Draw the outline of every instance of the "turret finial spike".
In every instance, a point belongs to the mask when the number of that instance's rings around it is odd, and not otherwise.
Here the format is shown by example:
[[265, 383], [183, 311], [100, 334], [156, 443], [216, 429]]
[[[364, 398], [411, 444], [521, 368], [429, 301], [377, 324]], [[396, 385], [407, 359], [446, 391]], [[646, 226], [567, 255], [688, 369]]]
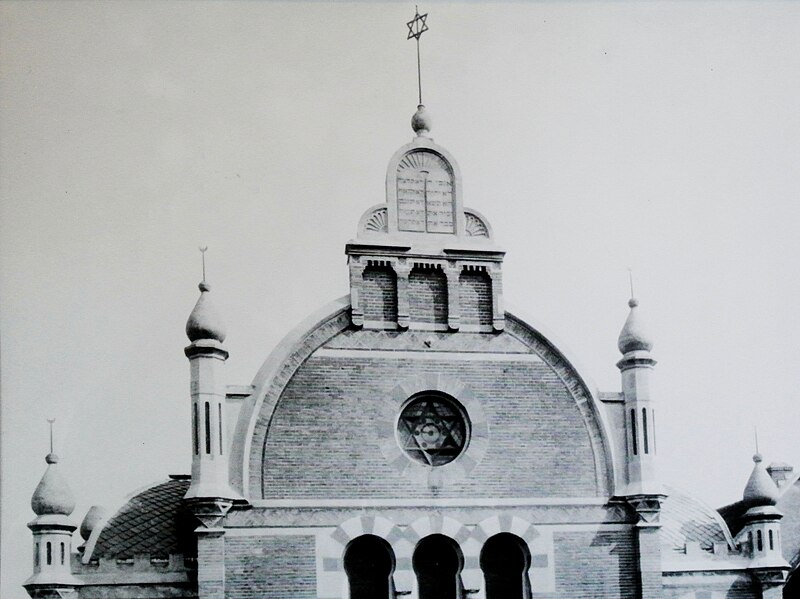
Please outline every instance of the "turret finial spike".
[[53, 419], [46, 419], [49, 424], [49, 432], [50, 450], [50, 454], [54, 453], [53, 432], [53, 425], [55, 421], [54, 417]]
[[754, 426], [754, 432], [755, 448], [756, 454], [760, 454], [759, 450], [758, 433], [757, 426]]
[[634, 289], [633, 279], [632, 268], [629, 267], [628, 270], [629, 276], [630, 290], [631, 298], [635, 298]]
[[206, 274], [205, 253], [209, 246], [201, 246], [198, 248], [201, 253], [202, 267], [202, 282], [205, 283], [206, 281]]

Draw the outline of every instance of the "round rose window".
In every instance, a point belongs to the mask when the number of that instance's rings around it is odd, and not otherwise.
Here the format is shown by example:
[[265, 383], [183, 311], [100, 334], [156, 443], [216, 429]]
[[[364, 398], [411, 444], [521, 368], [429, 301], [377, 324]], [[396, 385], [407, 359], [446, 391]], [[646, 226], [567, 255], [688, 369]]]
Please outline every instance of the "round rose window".
[[454, 460], [464, 449], [467, 439], [467, 423], [461, 407], [453, 400], [440, 395], [424, 394], [412, 399], [401, 412], [398, 423], [398, 439], [403, 450], [415, 461], [431, 466], [441, 466]]

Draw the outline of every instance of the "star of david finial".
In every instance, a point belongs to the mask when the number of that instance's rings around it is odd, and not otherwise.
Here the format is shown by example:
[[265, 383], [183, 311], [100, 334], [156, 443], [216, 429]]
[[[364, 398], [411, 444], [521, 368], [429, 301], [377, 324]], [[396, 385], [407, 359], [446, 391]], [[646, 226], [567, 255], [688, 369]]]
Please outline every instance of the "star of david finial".
[[416, 13], [414, 19], [408, 22], [407, 25], [409, 29], [409, 33], [407, 39], [415, 38], [418, 40], [423, 33], [429, 29], [426, 23], [427, 13], [421, 16], [418, 11], [418, 7], [415, 6]]
[[407, 24], [409, 32], [407, 38], [408, 39], [415, 39], [417, 48], [418, 70], [418, 78], [419, 104], [422, 105], [421, 82], [421, 68], [420, 57], [419, 40], [422, 34], [428, 30], [426, 22], [428, 14], [420, 15], [417, 7], [415, 5], [415, 17], [410, 21]]

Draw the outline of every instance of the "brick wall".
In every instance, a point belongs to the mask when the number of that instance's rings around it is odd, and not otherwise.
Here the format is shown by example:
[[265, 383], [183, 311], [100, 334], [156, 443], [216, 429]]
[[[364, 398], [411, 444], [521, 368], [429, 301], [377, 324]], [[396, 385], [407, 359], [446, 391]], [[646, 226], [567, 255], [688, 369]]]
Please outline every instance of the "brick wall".
[[486, 271], [471, 271], [463, 270], [459, 276], [460, 314], [462, 324], [492, 325], [492, 292], [491, 281]]
[[397, 318], [396, 274], [389, 266], [369, 266], [363, 271], [362, 303], [365, 320], [395, 322]]
[[437, 324], [446, 324], [448, 312], [447, 300], [447, 283], [446, 276], [441, 269], [416, 267], [410, 272], [408, 287], [410, 319], [413, 322]]
[[618, 531], [554, 533], [556, 584], [556, 594], [536, 594], [536, 588], [532, 589], [534, 599], [569, 599], [604, 598], [635, 599], [637, 595], [636, 560], [633, 530], [622, 530]]
[[[264, 497], [492, 497], [591, 496], [601, 494], [589, 431], [574, 398], [558, 374], [544, 362], [496, 361], [370, 357], [366, 350], [362, 358], [346, 352], [343, 357], [311, 356], [296, 372], [282, 394], [271, 420], [263, 451], [262, 478]], [[486, 453], [465, 480], [448, 483], [435, 490], [413, 482], [389, 464], [383, 454], [377, 422], [385, 418], [386, 401], [395, 401], [398, 413], [401, 401], [391, 397], [399, 381], [427, 372], [455, 378], [468, 385], [484, 411], [490, 429]]]
[[225, 550], [226, 586], [225, 595], [226, 599], [293, 599], [316, 598], [315, 546], [313, 537], [299, 536], [276, 536], [233, 537], [227, 536]]

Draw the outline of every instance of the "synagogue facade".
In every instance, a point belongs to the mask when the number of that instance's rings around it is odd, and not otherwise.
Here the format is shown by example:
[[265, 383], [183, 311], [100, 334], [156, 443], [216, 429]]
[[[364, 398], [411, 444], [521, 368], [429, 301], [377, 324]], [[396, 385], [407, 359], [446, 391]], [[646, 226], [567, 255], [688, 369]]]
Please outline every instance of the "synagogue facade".
[[351, 293], [313, 313], [269, 353], [250, 385], [230, 385], [225, 376], [226, 334], [205, 280], [187, 324], [193, 470], [137, 492], [114, 514], [92, 507], [80, 527], [81, 544], [75, 539], [74, 500], [54, 454], [32, 500], [33, 573], [24, 586], [32, 597], [250, 599], [377, 599], [752, 598], [788, 598], [800, 547], [800, 488], [792, 468], [766, 465], [758, 455], [741, 501], [720, 511], [658, 481], [658, 401], [648, 385], [657, 362], [635, 298], [618, 339], [620, 391], [601, 392], [535, 320], [504, 309], [503, 254], [486, 216], [462, 204], [462, 176], [456, 158], [430, 138], [430, 119], [421, 105], [412, 120], [414, 139], [396, 151], [387, 165], [385, 201], [367, 208], [346, 248]]

